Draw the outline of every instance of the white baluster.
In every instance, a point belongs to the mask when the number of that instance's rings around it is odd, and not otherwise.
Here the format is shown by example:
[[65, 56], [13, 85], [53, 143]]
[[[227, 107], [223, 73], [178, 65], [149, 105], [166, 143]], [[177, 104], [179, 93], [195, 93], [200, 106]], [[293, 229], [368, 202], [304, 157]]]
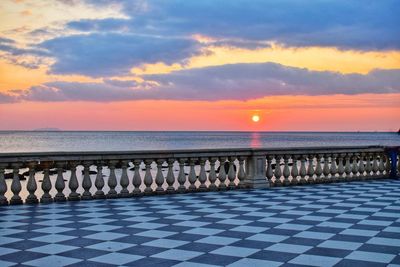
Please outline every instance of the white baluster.
[[90, 161], [84, 161], [83, 164], [84, 167], [83, 172], [82, 189], [83, 187], [84, 191], [82, 194], [81, 199], [84, 200], [91, 200], [92, 198], [90, 191], [92, 184], [92, 182], [90, 176], [90, 167], [92, 164], [92, 162]]
[[377, 178], [378, 176], [379, 167], [378, 164], [378, 154], [376, 153], [372, 153], [373, 162], [372, 165], [373, 178]]
[[97, 167], [97, 173], [95, 181], [95, 186], [97, 190], [93, 196], [94, 198], [98, 199], [102, 199], [106, 198], [103, 188], [105, 184], [102, 171], [104, 162], [100, 161], [98, 161], [97, 164], [96, 169]]
[[380, 177], [384, 177], [385, 176], [384, 172], [385, 174], [384, 156], [383, 152], [382, 154], [381, 152], [379, 155], [379, 165], [378, 167], [379, 171], [379, 175]]
[[215, 163], [217, 159], [216, 157], [212, 157], [209, 159], [210, 163], [210, 171], [208, 176], [209, 182], [210, 180], [209, 190], [213, 191], [217, 190], [217, 187], [215, 183], [217, 179], [215, 167]]
[[108, 183], [107, 183], [110, 189], [106, 196], [108, 198], [117, 198], [118, 196], [117, 192], [115, 189], [117, 185], [117, 181], [115, 172], [116, 164], [119, 162], [115, 160], [111, 160], [108, 162], [108, 166], [110, 170], [110, 173], [108, 179]]
[[205, 169], [205, 163], [207, 159], [205, 158], [200, 158], [200, 168], [199, 179], [200, 183], [199, 190], [201, 191], [205, 191], [207, 190], [207, 186], [205, 184], [206, 180], [207, 182], [207, 177]]
[[35, 196], [35, 192], [37, 189], [37, 185], [35, 177], [35, 171], [36, 163], [34, 162], [30, 162], [28, 163], [29, 171], [29, 176], [27, 184], [27, 190], [29, 193], [29, 195], [27, 197], [25, 202], [28, 204], [35, 204], [39, 202], [39, 201], [36, 195]]
[[219, 186], [219, 190], [225, 190], [227, 188], [225, 183], [226, 179], [226, 174], [225, 167], [226, 157], [220, 157], [220, 166], [219, 170], [218, 179], [220, 183]]
[[348, 154], [345, 154], [345, 161], [346, 161], [344, 170], [346, 174], [346, 176], [344, 180], [345, 181], [351, 181], [351, 172], [352, 174], [351, 161], [352, 155], [350, 153], [346, 153]]
[[14, 205], [17, 204], [21, 204], [23, 203], [22, 199], [19, 195], [20, 191], [22, 190], [21, 183], [19, 177], [19, 169], [21, 166], [22, 165], [18, 163], [14, 163], [12, 164], [13, 170], [13, 178], [11, 186], [11, 190], [13, 193], [13, 195], [10, 200], [10, 204]]
[[315, 180], [316, 183], [322, 183], [323, 181], [322, 177], [321, 177], [323, 173], [323, 171], [321, 163], [322, 154], [317, 154], [317, 159], [316, 157], [317, 162], [315, 172], [316, 177]]
[[282, 173], [280, 164], [282, 157], [281, 155], [277, 155], [275, 159], [276, 159], [275, 170], [274, 169], [275, 182], [275, 186], [277, 186], [278, 187], [283, 185], [282, 181], [281, 180]]
[[44, 175], [41, 187], [44, 193], [43, 194], [40, 200], [41, 203], [49, 203], [53, 202], [53, 199], [49, 193], [52, 187], [52, 186], [49, 173], [49, 169], [50, 163], [48, 162], [44, 162], [42, 163], [44, 167], [43, 170]]
[[390, 176], [391, 168], [391, 161], [388, 154], [385, 154], [385, 159], [386, 175], [389, 176]]
[[142, 183], [142, 179], [140, 175], [140, 165], [142, 161], [143, 160], [137, 159], [136, 158], [133, 162], [134, 166], [134, 171], [133, 182], [134, 188], [133, 192], [133, 196], [141, 196], [142, 194], [140, 187]]
[[358, 169], [358, 163], [357, 165], [358, 154], [356, 153], [354, 153], [352, 157], [352, 174], [351, 178], [348, 179], [351, 180], [357, 180], [358, 178], [357, 179]]
[[175, 181], [175, 176], [173, 170], [173, 165], [175, 161], [175, 159], [171, 158], [169, 159], [168, 160], [168, 171], [166, 181], [168, 185], [167, 192], [168, 193], [174, 193], [175, 191], [174, 185]]
[[292, 185], [296, 185], [298, 184], [298, 180], [297, 177], [299, 174], [298, 168], [297, 165], [298, 155], [293, 155], [292, 158], [292, 165], [291, 174], [292, 178], [291, 183]]
[[315, 181], [313, 177], [315, 173], [314, 166], [313, 168], [314, 155], [310, 155], [312, 154], [308, 155], [308, 160], [307, 177], [308, 175], [307, 183], [311, 184], [315, 183]]
[[330, 172], [331, 176], [330, 181], [333, 182], [337, 182], [337, 180], [338, 180], [336, 176], [337, 172], [337, 168], [336, 161], [338, 155], [334, 153], [333, 155], [332, 153], [331, 160]]
[[229, 164], [228, 177], [229, 183], [228, 185], [229, 189], [235, 189], [236, 185], [235, 184], [236, 174], [234, 162], [236, 158], [234, 157], [229, 157]]
[[323, 172], [324, 176], [323, 178], [323, 182], [326, 183], [330, 182], [329, 177], [330, 172], [329, 161], [329, 154], [325, 154], [324, 157], [324, 163]]
[[365, 179], [369, 179], [373, 178], [371, 176], [372, 167], [371, 160], [371, 153], [366, 153], [366, 158], [365, 173], [366, 171]]
[[146, 187], [144, 191], [144, 192], [146, 195], [154, 193], [151, 187], [153, 183], [153, 178], [151, 172], [151, 165], [153, 162], [154, 161], [150, 159], [146, 159], [145, 161], [145, 165], [146, 169], [144, 179], [144, 183]]
[[196, 163], [197, 158], [190, 158], [189, 160], [190, 170], [188, 179], [190, 184], [189, 187], [189, 191], [192, 192], [196, 191], [197, 187], [196, 189], [195, 183], [197, 179], [197, 178], [194, 166], [195, 166], [195, 161]]
[[185, 158], [180, 158], [179, 161], [179, 165], [180, 169], [179, 170], [178, 181], [179, 185], [178, 190], [179, 193], [183, 193], [186, 192], [186, 186], [185, 188], [186, 179], [186, 175], [184, 169], [185, 163], [187, 159]]
[[68, 200], [71, 201], [76, 201], [80, 200], [80, 194], [75, 191], [78, 189], [79, 185], [76, 174], [76, 168], [78, 164], [78, 162], [76, 161], [72, 161], [69, 163], [70, 167], [71, 174], [68, 186], [71, 191], [71, 192], [68, 197]]
[[128, 192], [130, 191], [126, 188], [129, 186], [129, 179], [127, 171], [128, 165], [128, 161], [126, 160], [122, 160], [121, 163], [121, 173], [120, 184], [122, 188], [119, 194], [119, 197], [129, 197], [132, 195]]
[[306, 155], [301, 155], [300, 158], [301, 163], [300, 170], [300, 179], [299, 183], [302, 185], [308, 184], [307, 183], [307, 182], [305, 178], [307, 174], [306, 167]]
[[360, 155], [358, 169], [359, 175], [361, 180], [365, 180], [365, 167], [364, 163], [365, 153], [361, 153]]
[[345, 172], [345, 169], [343, 161], [344, 159], [346, 154], [341, 153], [342, 154], [339, 154], [338, 162], [339, 160], [338, 169], [338, 176], [339, 174], [338, 178], [340, 182], [343, 182], [344, 180], [344, 176], [343, 176]]
[[63, 192], [63, 191], [65, 188], [65, 183], [63, 175], [64, 170], [65, 162], [56, 162], [57, 172], [57, 176], [55, 184], [55, 187], [57, 191], [57, 193], [54, 198], [54, 201], [57, 202], [65, 202], [66, 200], [66, 198]]
[[157, 186], [156, 191], [157, 194], [164, 194], [165, 192], [163, 187], [164, 181], [164, 177], [162, 171], [162, 164], [164, 163], [165, 159], [158, 159], [156, 160], [157, 166], [157, 172], [155, 181]]
[[289, 155], [285, 155], [284, 158], [284, 165], [283, 172], [284, 180], [283, 184], [286, 186], [290, 185], [289, 177], [290, 175], [289, 163], [288, 162], [290, 157]]

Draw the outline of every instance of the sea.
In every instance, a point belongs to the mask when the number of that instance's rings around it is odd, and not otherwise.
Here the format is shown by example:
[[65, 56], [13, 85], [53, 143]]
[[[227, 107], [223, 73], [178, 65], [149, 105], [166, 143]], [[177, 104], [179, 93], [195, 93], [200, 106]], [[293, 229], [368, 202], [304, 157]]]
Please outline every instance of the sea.
[[75, 151], [131, 151], [181, 149], [256, 148], [322, 147], [345, 146], [372, 146], [376, 145], [391, 146], [400, 146], [400, 134], [391, 132], [246, 132], [204, 131], [108, 131], [0, 131], [0, 153], [21, 152], [51, 152], [56, 151], [60, 152]]

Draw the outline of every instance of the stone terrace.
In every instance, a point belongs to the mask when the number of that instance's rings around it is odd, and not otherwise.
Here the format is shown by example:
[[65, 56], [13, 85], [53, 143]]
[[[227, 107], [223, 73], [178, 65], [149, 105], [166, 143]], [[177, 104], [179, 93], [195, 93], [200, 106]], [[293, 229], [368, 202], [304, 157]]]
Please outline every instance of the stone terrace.
[[0, 207], [0, 266], [96, 266], [111, 266], [115, 265], [136, 266], [295, 266], [303, 265], [334, 266], [400, 266], [400, 180], [382, 179], [375, 180], [263, 189], [166, 195], [137, 198], [100, 200]]

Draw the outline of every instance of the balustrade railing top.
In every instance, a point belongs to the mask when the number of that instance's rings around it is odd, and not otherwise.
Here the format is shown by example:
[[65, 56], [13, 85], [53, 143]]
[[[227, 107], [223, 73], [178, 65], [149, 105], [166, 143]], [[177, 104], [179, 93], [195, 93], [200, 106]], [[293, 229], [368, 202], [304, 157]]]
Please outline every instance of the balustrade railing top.
[[[359, 147], [327, 147], [271, 148], [204, 149], [178, 150], [67, 152], [9, 153], [0, 153], [0, 205], [11, 204], [34, 203], [40, 202], [45, 203], [56, 201], [77, 200], [139, 196], [151, 194], [178, 193], [213, 190], [223, 190], [239, 188], [262, 188], [273, 186], [307, 184], [372, 179], [397, 176], [400, 168], [398, 156], [399, 147], [365, 146]], [[40, 189], [37, 183], [41, 183]]]

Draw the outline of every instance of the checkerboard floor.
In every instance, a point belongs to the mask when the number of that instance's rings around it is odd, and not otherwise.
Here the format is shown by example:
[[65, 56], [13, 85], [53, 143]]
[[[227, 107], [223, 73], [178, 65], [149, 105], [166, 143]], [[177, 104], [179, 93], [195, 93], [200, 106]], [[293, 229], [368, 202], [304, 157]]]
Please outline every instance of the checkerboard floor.
[[303, 186], [246, 191], [241, 190], [147, 197], [136, 199], [99, 200], [39, 205], [29, 205], [0, 207], [0, 266], [112, 266], [116, 265], [131, 266], [331, 266], [400, 266], [400, 180], [380, 180], [375, 181]]

